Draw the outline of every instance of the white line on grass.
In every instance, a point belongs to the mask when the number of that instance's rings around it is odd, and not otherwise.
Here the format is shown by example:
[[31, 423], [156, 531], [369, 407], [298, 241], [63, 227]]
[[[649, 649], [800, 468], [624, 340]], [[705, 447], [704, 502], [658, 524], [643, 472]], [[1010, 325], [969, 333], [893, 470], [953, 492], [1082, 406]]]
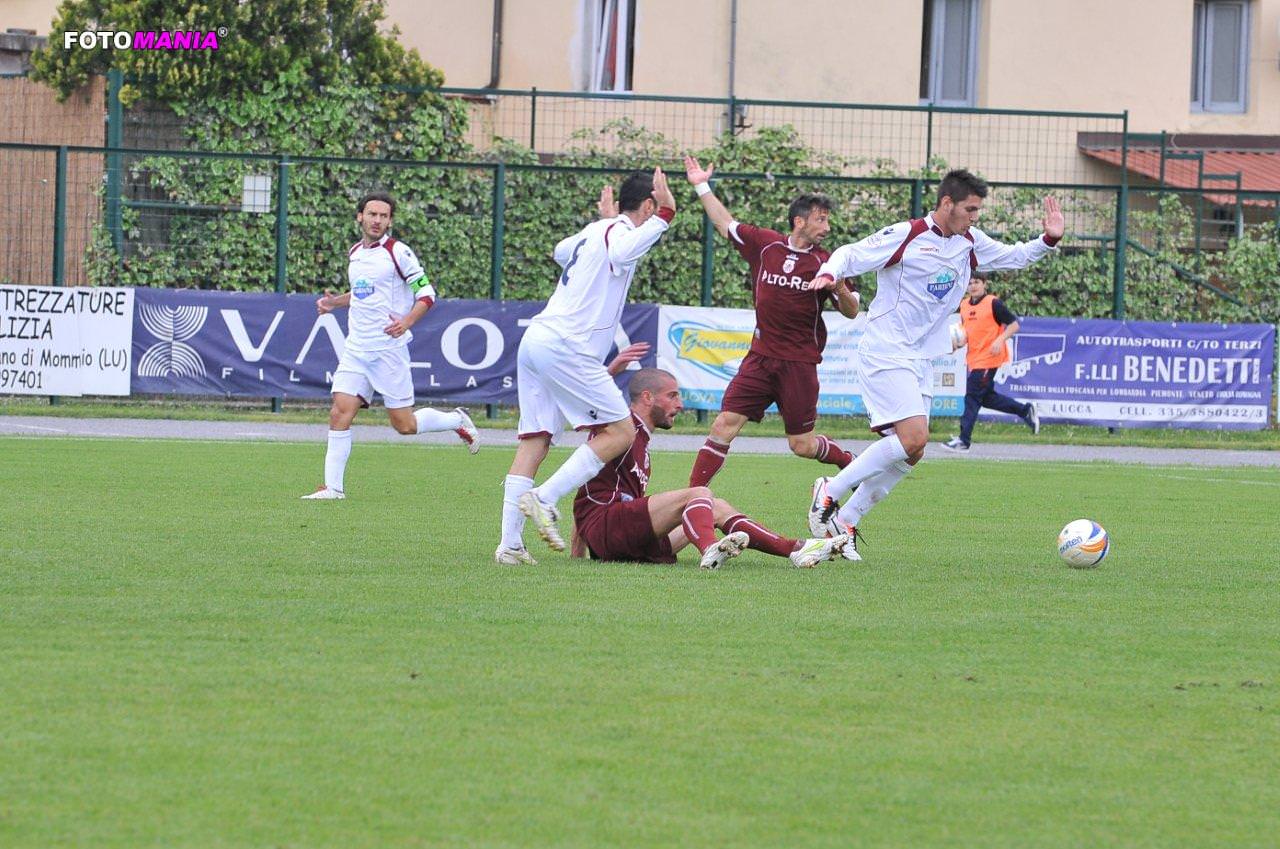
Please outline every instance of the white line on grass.
[[8, 427], [29, 430], [43, 431], [55, 433], [68, 433], [66, 429], [29, 425], [18, 424], [0, 421], [0, 427]]
[[1280, 486], [1280, 482], [1237, 479], [1229, 478], [1201, 477], [1165, 474], [1157, 474], [1156, 477], [1179, 480], [1198, 482], [1210, 482], [1240, 484], [1260, 485], [1267, 486]]

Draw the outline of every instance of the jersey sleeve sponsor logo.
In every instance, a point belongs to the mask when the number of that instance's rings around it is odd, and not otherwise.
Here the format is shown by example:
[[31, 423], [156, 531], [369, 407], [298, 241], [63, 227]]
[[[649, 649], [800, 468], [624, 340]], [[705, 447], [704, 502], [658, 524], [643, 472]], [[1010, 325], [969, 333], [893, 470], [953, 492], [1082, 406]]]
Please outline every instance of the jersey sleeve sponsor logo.
[[370, 296], [374, 293], [374, 286], [372, 282], [365, 278], [359, 278], [352, 284], [351, 289], [353, 297], [362, 300]]
[[957, 273], [953, 269], [947, 268], [938, 272], [927, 285], [927, 291], [939, 301], [943, 300], [952, 289], [958, 277]]

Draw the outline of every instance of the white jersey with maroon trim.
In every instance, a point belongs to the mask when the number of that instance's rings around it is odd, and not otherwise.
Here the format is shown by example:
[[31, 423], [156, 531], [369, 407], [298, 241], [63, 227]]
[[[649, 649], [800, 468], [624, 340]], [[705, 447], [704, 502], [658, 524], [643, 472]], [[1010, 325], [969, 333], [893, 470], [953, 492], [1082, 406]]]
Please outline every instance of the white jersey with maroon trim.
[[972, 271], [979, 267], [994, 270], [1023, 268], [1054, 250], [1042, 237], [1013, 245], [1001, 244], [974, 227], [962, 235], [944, 236], [931, 216], [896, 224], [855, 243], [837, 248], [818, 273], [840, 279], [877, 270], [877, 291], [867, 311], [867, 327], [858, 350], [890, 357], [931, 358], [952, 352], [948, 323], [965, 294]]
[[410, 311], [417, 299], [435, 300], [435, 292], [413, 251], [403, 243], [386, 235], [369, 247], [358, 241], [349, 251], [348, 275], [351, 295], [346, 346], [351, 349], [366, 352], [390, 349], [407, 345], [413, 336], [408, 330], [398, 339], [387, 334], [383, 331], [393, 317], [402, 318]]
[[638, 260], [656, 243], [668, 227], [668, 211], [662, 210], [637, 227], [624, 215], [593, 222], [574, 235], [563, 240], [555, 247], [554, 258], [563, 270], [555, 290], [543, 310], [531, 321], [550, 330], [563, 339], [575, 351], [602, 361], [608, 354], [618, 327]]

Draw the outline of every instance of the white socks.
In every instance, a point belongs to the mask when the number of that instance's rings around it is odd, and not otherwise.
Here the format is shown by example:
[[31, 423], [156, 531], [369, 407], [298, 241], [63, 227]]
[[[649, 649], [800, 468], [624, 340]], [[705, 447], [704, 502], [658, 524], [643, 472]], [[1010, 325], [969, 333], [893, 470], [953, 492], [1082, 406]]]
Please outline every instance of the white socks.
[[325, 461], [325, 485], [328, 489], [340, 492], [344, 491], [344, 479], [345, 467], [351, 451], [351, 430], [340, 431], [330, 430], [328, 434], [328, 444]]
[[517, 504], [519, 497], [534, 486], [534, 479], [524, 476], [508, 474], [505, 479], [502, 515], [501, 544], [506, 549], [524, 549], [522, 535], [525, 519]]
[[895, 462], [886, 470], [864, 481], [847, 503], [842, 506], [838, 514], [841, 523], [855, 525], [909, 473], [914, 468], [903, 460]]
[[539, 487], [535, 491], [539, 499], [545, 504], [554, 505], [563, 497], [589, 481], [606, 465], [589, 445], [584, 443]]
[[857, 485], [886, 470], [896, 462], [906, 460], [908, 455], [896, 433], [878, 441], [859, 455], [847, 466], [828, 481], [827, 490], [829, 495], [838, 500], [842, 499]]
[[462, 417], [457, 411], [443, 412], [430, 408], [424, 408], [414, 411], [414, 416], [417, 422], [417, 433], [441, 431], [453, 431], [463, 426]]

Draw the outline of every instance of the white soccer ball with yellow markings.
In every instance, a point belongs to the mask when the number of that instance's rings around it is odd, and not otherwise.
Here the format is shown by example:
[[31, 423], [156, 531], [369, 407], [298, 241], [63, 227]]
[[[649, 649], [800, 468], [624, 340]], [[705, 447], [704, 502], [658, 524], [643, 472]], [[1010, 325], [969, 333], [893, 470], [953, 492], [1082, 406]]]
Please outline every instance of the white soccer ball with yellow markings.
[[1080, 519], [1071, 522], [1064, 527], [1058, 537], [1058, 554], [1072, 568], [1094, 568], [1104, 559], [1109, 550], [1109, 536], [1106, 530], [1096, 522], [1086, 519]]

